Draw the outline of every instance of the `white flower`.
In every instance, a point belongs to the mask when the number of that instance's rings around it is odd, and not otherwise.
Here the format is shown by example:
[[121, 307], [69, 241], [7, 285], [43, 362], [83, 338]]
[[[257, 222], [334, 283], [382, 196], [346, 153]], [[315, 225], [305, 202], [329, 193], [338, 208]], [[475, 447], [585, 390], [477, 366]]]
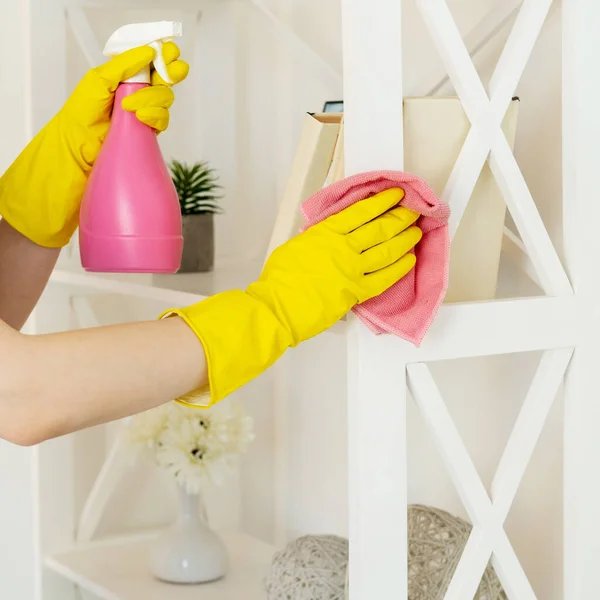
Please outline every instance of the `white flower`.
[[169, 417], [169, 405], [164, 405], [144, 412], [132, 417], [127, 431], [129, 441], [135, 445], [141, 445], [150, 449], [154, 448], [157, 440], [167, 426]]
[[208, 481], [218, 485], [222, 483], [227, 470], [233, 467], [236, 456], [246, 451], [248, 445], [254, 438], [252, 419], [245, 414], [241, 406], [226, 409], [227, 404], [208, 410], [186, 407], [173, 402], [162, 407], [145, 412], [133, 418], [129, 431], [129, 438], [133, 443], [144, 446], [152, 451], [157, 465], [172, 473], [179, 484], [185, 487], [189, 493], [199, 493], [204, 483]]
[[156, 453], [156, 459], [158, 464], [173, 474], [180, 485], [184, 486], [189, 493], [199, 493], [206, 480], [218, 485], [222, 484], [224, 471], [230, 466], [230, 457], [223, 453], [220, 448], [210, 445], [205, 429], [200, 425], [198, 419], [188, 419], [182, 421], [179, 427], [166, 429], [160, 438]]
[[253, 421], [251, 417], [246, 416], [241, 406], [237, 405], [227, 412], [215, 413], [215, 417], [213, 421], [210, 433], [214, 438], [223, 448], [225, 452], [232, 454], [241, 454], [245, 452], [249, 443], [254, 440]]

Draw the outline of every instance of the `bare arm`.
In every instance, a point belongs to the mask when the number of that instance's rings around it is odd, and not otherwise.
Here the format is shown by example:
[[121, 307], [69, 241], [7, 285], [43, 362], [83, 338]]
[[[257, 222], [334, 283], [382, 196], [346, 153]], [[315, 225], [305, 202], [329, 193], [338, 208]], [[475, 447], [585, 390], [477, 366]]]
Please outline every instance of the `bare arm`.
[[39, 336], [24, 336], [0, 321], [0, 437], [21, 445], [28, 445], [90, 426], [127, 416], [157, 406], [205, 385], [207, 381], [206, 361], [202, 346], [193, 332], [180, 318], [174, 317], [160, 321], [136, 323]]
[[16, 329], [20, 329], [26, 321], [41, 295], [59, 256], [59, 249], [41, 247], [22, 235], [14, 229], [4, 220], [0, 220], [0, 319]]

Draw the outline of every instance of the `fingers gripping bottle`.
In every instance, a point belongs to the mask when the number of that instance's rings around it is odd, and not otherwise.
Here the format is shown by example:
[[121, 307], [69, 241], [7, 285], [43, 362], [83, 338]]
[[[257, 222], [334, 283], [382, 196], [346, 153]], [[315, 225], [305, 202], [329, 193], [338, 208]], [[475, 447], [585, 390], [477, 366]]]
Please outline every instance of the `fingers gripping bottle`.
[[[80, 252], [82, 264], [86, 271], [122, 273], [175, 273], [180, 266], [183, 245], [181, 212], [176, 191], [160, 150], [155, 131], [138, 120], [135, 114], [125, 111], [120, 104], [125, 97], [150, 84], [150, 66], [120, 84], [116, 91], [110, 128], [90, 175], [82, 201], [79, 234]], [[156, 50], [154, 65], [157, 72], [167, 83], [171, 83], [162, 54], [162, 43], [181, 35], [182, 25], [178, 23], [166, 22], [131, 24], [120, 28], [109, 39], [104, 50], [105, 56], [114, 56], [133, 48], [148, 44]]]

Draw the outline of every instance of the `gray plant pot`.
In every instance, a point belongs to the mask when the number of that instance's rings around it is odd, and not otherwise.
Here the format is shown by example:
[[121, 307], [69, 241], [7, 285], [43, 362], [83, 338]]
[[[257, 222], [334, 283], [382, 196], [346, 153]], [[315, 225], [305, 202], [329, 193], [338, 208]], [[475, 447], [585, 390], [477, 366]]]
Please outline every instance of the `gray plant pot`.
[[213, 214], [209, 213], [208, 214], [186, 215], [182, 216], [182, 227], [184, 242], [181, 266], [178, 272], [182, 273], [205, 272], [212, 271], [214, 266], [214, 223]]

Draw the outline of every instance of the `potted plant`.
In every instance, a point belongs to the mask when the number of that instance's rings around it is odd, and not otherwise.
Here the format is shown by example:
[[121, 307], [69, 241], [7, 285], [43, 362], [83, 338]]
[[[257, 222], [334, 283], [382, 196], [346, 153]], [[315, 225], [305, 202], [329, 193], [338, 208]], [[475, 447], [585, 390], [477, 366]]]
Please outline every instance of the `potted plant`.
[[218, 183], [218, 177], [214, 169], [210, 167], [206, 161], [198, 162], [190, 165], [174, 160], [169, 166], [180, 204], [182, 216], [182, 227], [184, 242], [180, 273], [201, 272], [212, 271], [214, 264], [214, 215], [222, 212], [219, 204], [221, 187]]

